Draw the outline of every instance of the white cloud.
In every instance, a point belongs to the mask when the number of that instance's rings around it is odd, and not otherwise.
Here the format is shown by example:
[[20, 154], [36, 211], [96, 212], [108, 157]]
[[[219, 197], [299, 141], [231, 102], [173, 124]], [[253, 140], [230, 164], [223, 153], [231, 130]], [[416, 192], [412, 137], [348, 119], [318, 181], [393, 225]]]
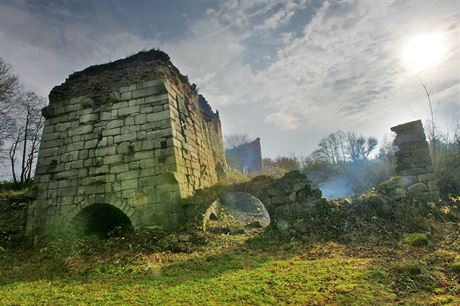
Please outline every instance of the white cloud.
[[266, 116], [265, 121], [278, 127], [281, 129], [286, 130], [294, 130], [298, 129], [299, 125], [299, 118], [297, 117], [293, 114], [288, 112], [278, 112], [274, 113], [271, 113]]
[[[450, 116], [460, 116], [460, 93], [459, 18], [456, 1], [442, 1], [438, 3], [427, 1], [326, 1], [318, 8], [308, 1], [235, 1], [222, 1], [220, 7], [206, 10], [205, 18], [190, 21], [187, 35], [180, 39], [146, 39], [117, 25], [109, 24], [103, 28], [67, 15], [63, 22], [52, 23], [22, 7], [2, 5], [2, 33], [0, 50], [7, 60], [11, 62], [24, 80], [44, 95], [73, 71], [89, 65], [117, 59], [146, 48], [158, 47], [170, 54], [175, 65], [195, 82], [214, 107], [220, 109], [225, 131], [255, 134], [271, 145], [263, 149], [266, 155], [286, 154], [295, 149], [307, 153], [313, 150], [315, 141], [337, 129], [358, 131], [367, 135], [382, 136], [392, 124], [427, 116], [425, 98], [416, 77], [408, 72], [401, 63], [401, 54], [406, 41], [415, 33], [427, 31], [438, 31], [446, 34], [449, 52], [444, 62], [419, 76], [422, 80], [434, 82], [435, 98], [441, 102], [436, 114], [441, 119]], [[300, 30], [290, 25], [295, 15], [308, 12]], [[271, 44], [261, 44], [260, 37]], [[14, 22], [20, 22], [20, 26], [14, 26]]]

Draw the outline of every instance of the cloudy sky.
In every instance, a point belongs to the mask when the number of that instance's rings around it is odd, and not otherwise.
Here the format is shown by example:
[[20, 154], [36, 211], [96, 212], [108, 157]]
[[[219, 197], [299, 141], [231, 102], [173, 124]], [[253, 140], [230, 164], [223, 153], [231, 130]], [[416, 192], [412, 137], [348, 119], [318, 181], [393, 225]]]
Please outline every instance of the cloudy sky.
[[429, 110], [420, 80], [431, 84], [436, 120], [444, 129], [451, 129], [460, 115], [460, 0], [415, 0], [397, 1], [375, 0], [348, 1], [292, 0], [216, 1], [200, 0], [112, 1], [106, 0], [30, 1], [0, 0], [0, 56], [11, 64], [25, 86], [44, 96], [70, 74], [91, 65], [116, 60], [145, 49], [158, 48], [170, 54], [174, 64], [196, 84], [214, 108], [220, 109], [224, 133], [247, 133], [253, 137], [261, 137], [263, 154], [267, 156], [296, 153], [310, 153], [321, 138], [338, 129], [353, 131], [382, 139], [390, 126], [412, 120], [429, 118]]

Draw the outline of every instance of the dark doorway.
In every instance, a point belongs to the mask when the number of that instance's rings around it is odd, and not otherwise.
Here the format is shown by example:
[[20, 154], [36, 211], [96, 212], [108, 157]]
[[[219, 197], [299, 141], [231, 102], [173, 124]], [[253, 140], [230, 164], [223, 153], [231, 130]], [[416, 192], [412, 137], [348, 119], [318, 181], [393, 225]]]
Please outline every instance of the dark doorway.
[[117, 237], [124, 236], [132, 232], [133, 228], [130, 220], [123, 211], [109, 204], [94, 204], [83, 209], [75, 216], [71, 222], [75, 232], [80, 236], [95, 235], [102, 239], [106, 239], [112, 237]]

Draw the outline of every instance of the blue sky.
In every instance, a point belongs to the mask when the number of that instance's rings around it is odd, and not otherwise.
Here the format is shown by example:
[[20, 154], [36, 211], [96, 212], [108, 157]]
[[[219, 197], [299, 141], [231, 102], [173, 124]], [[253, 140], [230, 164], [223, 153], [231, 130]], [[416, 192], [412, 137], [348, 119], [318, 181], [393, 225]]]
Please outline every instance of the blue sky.
[[[319, 139], [338, 129], [353, 131], [382, 140], [385, 133], [390, 134], [389, 127], [409, 120], [428, 119], [429, 111], [419, 79], [432, 85], [436, 120], [443, 129], [451, 130], [460, 116], [460, 0], [419, 0], [403, 1], [369, 0], [355, 1], [283, 0], [225, 1], [79, 1], [0, 1], [0, 56], [10, 63], [25, 85], [45, 97], [53, 87], [63, 82], [68, 75], [89, 66], [122, 58], [144, 49], [159, 48], [170, 54], [174, 64], [194, 82], [215, 108], [219, 109], [225, 133], [245, 133], [262, 139], [262, 149], [265, 156], [296, 153], [307, 154], [314, 150]], [[445, 50], [441, 59], [427, 69], [416, 73], [403, 64], [402, 55], [406, 45], [413, 37], [426, 33], [442, 34]]]

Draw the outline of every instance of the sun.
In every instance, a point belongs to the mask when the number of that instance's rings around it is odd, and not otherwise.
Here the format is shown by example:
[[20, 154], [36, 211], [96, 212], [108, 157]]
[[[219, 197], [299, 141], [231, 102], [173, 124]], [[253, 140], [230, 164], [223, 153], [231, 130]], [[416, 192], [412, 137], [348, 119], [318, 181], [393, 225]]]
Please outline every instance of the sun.
[[412, 72], [417, 73], [435, 66], [441, 62], [446, 52], [446, 47], [444, 35], [441, 33], [423, 33], [425, 34], [420, 34], [413, 37], [409, 40], [403, 52], [402, 58], [404, 63]]

